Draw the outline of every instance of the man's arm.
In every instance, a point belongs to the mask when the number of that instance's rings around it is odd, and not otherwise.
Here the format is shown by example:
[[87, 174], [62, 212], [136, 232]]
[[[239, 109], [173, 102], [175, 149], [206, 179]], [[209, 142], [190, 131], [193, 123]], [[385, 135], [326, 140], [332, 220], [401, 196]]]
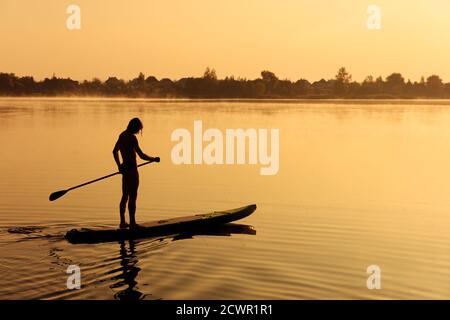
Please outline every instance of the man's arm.
[[119, 168], [119, 172], [121, 170], [120, 167], [119, 149], [119, 141], [117, 141], [112, 152], [113, 154], [113, 156], [118, 168]]
[[147, 155], [140, 149], [137, 138], [135, 136], [134, 139], [134, 147], [136, 152], [142, 160], [149, 161], [154, 161], [157, 159], [155, 158], [151, 157]]

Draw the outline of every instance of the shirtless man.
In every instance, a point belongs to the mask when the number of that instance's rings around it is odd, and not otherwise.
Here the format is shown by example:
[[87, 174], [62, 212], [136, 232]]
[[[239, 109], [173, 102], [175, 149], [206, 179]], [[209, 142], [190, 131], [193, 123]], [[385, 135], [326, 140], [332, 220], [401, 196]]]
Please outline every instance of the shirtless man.
[[[151, 157], [143, 153], [138, 144], [138, 141], [135, 135], [143, 129], [142, 122], [137, 118], [133, 118], [129, 123], [127, 129], [121, 133], [117, 141], [113, 150], [113, 156], [119, 170], [122, 174], [122, 197], [120, 203], [120, 223], [119, 228], [134, 228], [138, 226], [136, 223], [135, 217], [137, 193], [139, 184], [139, 177], [136, 158], [136, 152], [142, 160], [158, 162], [160, 161], [159, 157]], [[127, 201], [130, 221], [129, 226], [126, 222], [125, 215]], [[120, 163], [119, 155], [119, 151], [122, 158], [122, 163]]]

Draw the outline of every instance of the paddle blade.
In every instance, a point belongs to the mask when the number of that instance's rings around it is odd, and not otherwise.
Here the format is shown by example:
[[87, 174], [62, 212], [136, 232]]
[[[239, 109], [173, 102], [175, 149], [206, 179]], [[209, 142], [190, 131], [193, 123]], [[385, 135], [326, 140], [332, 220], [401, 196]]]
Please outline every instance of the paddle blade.
[[68, 191], [69, 190], [62, 190], [60, 191], [55, 192], [51, 194], [50, 193], [49, 200], [52, 201], [57, 200], [59, 198], [65, 195]]

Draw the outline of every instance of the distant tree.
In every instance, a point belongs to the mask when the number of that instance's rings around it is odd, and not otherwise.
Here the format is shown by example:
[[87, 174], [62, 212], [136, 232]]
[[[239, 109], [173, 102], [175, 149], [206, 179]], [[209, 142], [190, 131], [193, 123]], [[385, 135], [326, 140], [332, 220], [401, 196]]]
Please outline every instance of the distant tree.
[[404, 92], [407, 97], [413, 97], [414, 95], [414, 85], [410, 79], [408, 79], [404, 86]]
[[450, 83], [446, 83], [444, 84], [443, 93], [445, 98], [450, 98]]
[[299, 79], [295, 84], [295, 91], [297, 95], [303, 96], [307, 95], [310, 89], [311, 85], [309, 81], [304, 79]]
[[248, 85], [246, 79], [237, 79], [233, 76], [227, 77], [223, 80], [218, 82], [218, 87], [217, 89], [220, 97], [239, 98], [245, 98], [251, 96], [249, 92], [245, 90]]
[[425, 78], [426, 77], [422, 76], [421, 75], [420, 84], [425, 85], [426, 81], [425, 83]]
[[403, 77], [400, 73], [393, 73], [387, 77], [386, 80], [386, 90], [388, 93], [395, 94], [402, 94], [404, 87], [405, 81]]
[[260, 79], [256, 79], [256, 80], [250, 82], [250, 97], [253, 98], [261, 98], [265, 97], [266, 93], [266, 84], [264, 80]]
[[374, 77], [372, 75], [368, 75], [370, 76], [367, 76], [363, 82], [366, 83], [374, 83], [375, 81], [374, 82]]
[[428, 76], [426, 83], [427, 93], [431, 96], [440, 96], [443, 92], [443, 90], [444, 88], [442, 79], [438, 76], [437, 75], [433, 75], [429, 77]]
[[218, 96], [217, 88], [217, 77], [215, 69], [207, 67], [202, 78], [199, 78], [198, 81], [195, 81], [196, 93], [197, 96], [202, 96], [206, 98], [214, 98]]
[[145, 76], [141, 71], [138, 76], [135, 78], [129, 81], [127, 85], [128, 87], [128, 94], [132, 96], [139, 97], [146, 96], [147, 94], [147, 89], [145, 80]]
[[328, 81], [324, 79], [321, 79], [321, 80], [313, 82], [311, 86], [313, 95], [316, 98], [328, 98], [333, 97], [335, 96], [336, 86], [336, 80], [330, 80]]
[[14, 91], [15, 84], [17, 77], [13, 74], [4, 73], [0, 73], [0, 92], [2, 92], [4, 94], [12, 94]]
[[104, 82], [105, 92], [109, 95], [120, 95], [125, 94], [126, 86], [125, 81], [121, 80], [116, 77], [110, 77]]
[[160, 83], [156, 77], [152, 76], [148, 76], [145, 80], [145, 86], [144, 84], [146, 95], [147, 96], [154, 97], [165, 96], [165, 93], [163, 93], [161, 88]]
[[102, 83], [100, 79], [96, 78], [94, 78], [90, 81], [84, 81], [81, 87], [81, 91], [86, 95], [99, 95], [104, 94], [103, 89], [104, 88]]
[[363, 95], [372, 95], [376, 93], [376, 83], [373, 76], [371, 75], [370, 75], [366, 77], [363, 82], [360, 89], [360, 94]]
[[175, 94], [175, 90], [174, 83], [173, 81], [167, 78], [164, 78], [159, 81], [158, 85], [160, 89], [160, 95], [164, 96], [165, 97], [172, 96]]
[[403, 77], [400, 73], [393, 73], [386, 78], [386, 82], [387, 84], [395, 86], [396, 85], [403, 85], [405, 81]]
[[130, 84], [135, 87], [137, 88], [142, 87], [145, 85], [145, 76], [141, 71], [138, 76], [130, 81]]
[[265, 88], [265, 96], [268, 97], [275, 97], [276, 95], [277, 88], [279, 81], [278, 77], [272, 72], [270, 71], [265, 70], [261, 72], [261, 80], [263, 81]]
[[36, 84], [33, 77], [27, 76], [19, 78], [19, 81], [22, 87], [23, 93], [26, 94], [33, 94], [35, 90]]
[[295, 94], [293, 89], [294, 87], [291, 81], [290, 81], [286, 79], [285, 80], [281, 80], [277, 81], [277, 83], [273, 91], [274, 97], [281, 98], [292, 98]]
[[272, 72], [265, 70], [261, 72], [261, 79], [266, 82], [275, 82], [279, 80], [277, 76]]
[[362, 85], [359, 83], [355, 81], [349, 83], [348, 91], [347, 95], [350, 97], [359, 97], [362, 89]]
[[210, 69], [211, 68], [207, 67], [204, 73], [203, 78], [209, 80], [217, 80], [217, 77], [216, 72], [214, 68]]
[[69, 78], [63, 79], [65, 78], [57, 78], [54, 74], [52, 78], [45, 78], [39, 85], [39, 90], [42, 94], [50, 96], [61, 95], [68, 95], [77, 94], [79, 87], [79, 83]]
[[344, 95], [348, 92], [350, 81], [351, 83], [352, 78], [351, 74], [349, 74], [345, 68], [346, 67], [341, 67], [338, 71], [335, 77], [335, 93], [340, 96]]
[[145, 80], [146, 83], [149, 84], [153, 84], [158, 83], [158, 79], [156, 77], [152, 76], [148, 76]]
[[338, 72], [335, 77], [335, 79], [339, 82], [343, 83], [347, 83], [347, 84], [351, 82], [352, 78], [351, 74], [349, 74], [345, 68], [346, 67], [341, 67], [338, 71]]

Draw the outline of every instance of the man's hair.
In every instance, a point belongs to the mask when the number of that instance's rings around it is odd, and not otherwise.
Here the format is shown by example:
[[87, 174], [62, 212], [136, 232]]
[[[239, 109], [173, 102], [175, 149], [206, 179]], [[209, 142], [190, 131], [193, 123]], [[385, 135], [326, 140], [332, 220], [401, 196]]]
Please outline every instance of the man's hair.
[[143, 129], [143, 125], [140, 119], [138, 118], [135, 118], [131, 119], [127, 127], [127, 131], [128, 130], [134, 134], [135, 134], [142, 130]]

